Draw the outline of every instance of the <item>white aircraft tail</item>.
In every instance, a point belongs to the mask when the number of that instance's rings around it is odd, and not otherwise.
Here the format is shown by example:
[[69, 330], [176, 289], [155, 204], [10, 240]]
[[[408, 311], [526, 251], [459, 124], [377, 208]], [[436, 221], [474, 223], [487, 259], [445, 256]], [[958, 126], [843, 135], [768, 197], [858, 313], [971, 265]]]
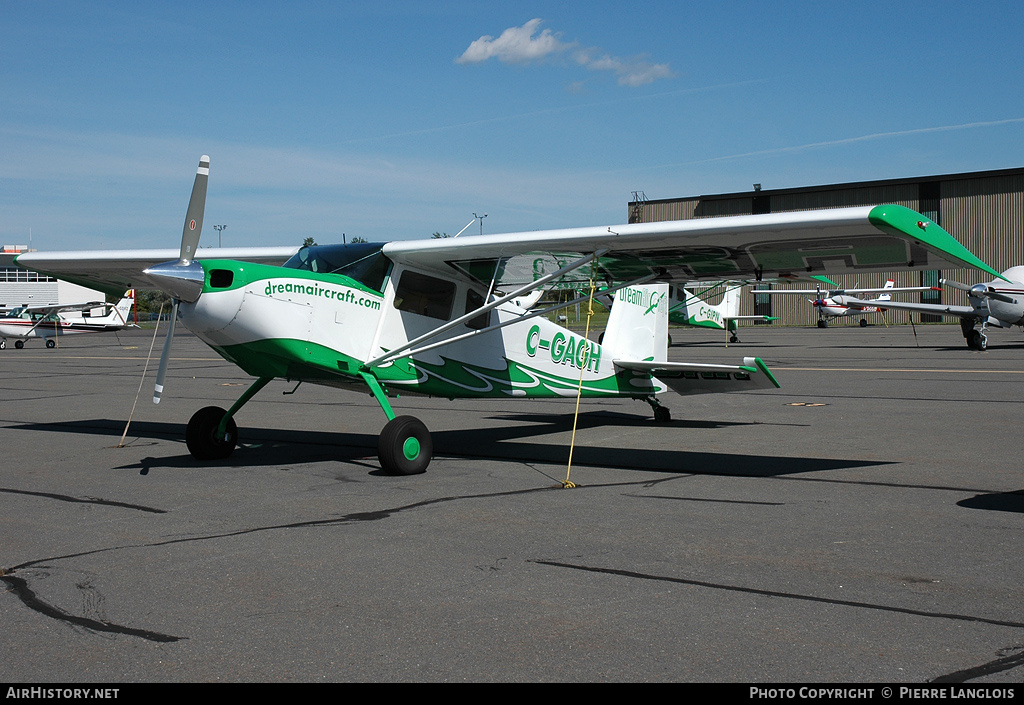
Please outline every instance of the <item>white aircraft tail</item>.
[[135, 290], [132, 289], [125, 292], [124, 296], [120, 300], [104, 318], [104, 322], [108, 321], [115, 324], [128, 325], [135, 300]]
[[648, 361], [661, 362], [667, 360], [668, 332], [668, 285], [664, 283], [626, 287], [614, 293], [614, 300], [601, 346], [610, 359], [617, 360]]
[[[882, 293], [878, 298], [878, 300], [887, 301], [891, 300], [891, 295], [887, 293]], [[894, 286], [894, 280], [889, 278], [883, 288], [886, 289], [892, 289]]]
[[730, 282], [726, 282], [722, 300], [716, 308], [721, 312], [723, 318], [736, 318], [739, 314], [741, 288], [740, 284]]

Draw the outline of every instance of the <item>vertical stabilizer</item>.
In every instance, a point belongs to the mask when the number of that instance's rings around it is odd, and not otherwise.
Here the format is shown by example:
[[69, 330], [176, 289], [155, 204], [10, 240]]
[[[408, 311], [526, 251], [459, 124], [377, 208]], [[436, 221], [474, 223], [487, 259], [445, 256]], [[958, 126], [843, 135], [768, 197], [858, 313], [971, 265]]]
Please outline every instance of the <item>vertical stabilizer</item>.
[[668, 332], [668, 284], [662, 283], [646, 285], [625, 287], [614, 294], [614, 300], [603, 340], [602, 347], [613, 360], [652, 361], [659, 362], [667, 360]]
[[[894, 286], [894, 279], [889, 279], [884, 286], [884, 289], [892, 289]], [[891, 300], [891, 295], [887, 293], [883, 293], [879, 298], [879, 300], [887, 301]]]

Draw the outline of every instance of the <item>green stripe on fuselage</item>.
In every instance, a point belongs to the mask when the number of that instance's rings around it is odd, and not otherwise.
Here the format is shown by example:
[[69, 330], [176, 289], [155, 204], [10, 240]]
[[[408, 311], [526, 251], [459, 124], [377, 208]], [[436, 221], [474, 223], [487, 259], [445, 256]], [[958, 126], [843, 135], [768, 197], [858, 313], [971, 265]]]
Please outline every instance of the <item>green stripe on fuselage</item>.
[[[452, 398], [520, 397], [537, 398], [560, 398], [574, 394], [579, 386], [579, 377], [574, 368], [568, 368], [573, 374], [561, 376], [508, 360], [504, 369], [486, 368], [442, 357], [442, 365], [402, 358], [392, 363], [370, 369], [370, 373], [393, 391]], [[363, 363], [325, 346], [295, 339], [266, 339], [249, 343], [226, 346], [212, 346], [218, 354], [237, 365], [248, 374], [257, 377], [273, 377], [336, 386], [351, 386], [366, 389], [360, 374]], [[581, 393], [582, 397], [643, 396], [656, 390], [642, 385], [647, 375], [621, 370], [615, 374], [584, 382]], [[641, 380], [641, 387], [630, 383], [635, 380]]]

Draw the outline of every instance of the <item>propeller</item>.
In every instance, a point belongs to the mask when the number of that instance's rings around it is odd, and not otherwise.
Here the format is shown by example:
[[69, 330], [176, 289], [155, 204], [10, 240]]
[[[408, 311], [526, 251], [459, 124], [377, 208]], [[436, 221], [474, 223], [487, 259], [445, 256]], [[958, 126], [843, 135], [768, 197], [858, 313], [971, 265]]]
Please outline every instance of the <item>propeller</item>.
[[1006, 303], [1016, 303], [1015, 299], [999, 292], [993, 287], [982, 284], [969, 285], [946, 279], [940, 279], [940, 284], [955, 289], [967, 292], [971, 297], [980, 298], [989, 298]]
[[168, 332], [165, 339], [156, 381], [153, 400], [156, 405], [160, 403], [164, 387], [164, 381], [172, 343], [180, 301], [194, 303], [201, 293], [205, 275], [201, 265], [193, 259], [200, 239], [204, 214], [209, 174], [209, 157], [203, 154], [199, 163], [186, 215], [178, 260], [166, 262], [147, 269], [145, 273], [164, 291], [172, 297], [172, 308]]

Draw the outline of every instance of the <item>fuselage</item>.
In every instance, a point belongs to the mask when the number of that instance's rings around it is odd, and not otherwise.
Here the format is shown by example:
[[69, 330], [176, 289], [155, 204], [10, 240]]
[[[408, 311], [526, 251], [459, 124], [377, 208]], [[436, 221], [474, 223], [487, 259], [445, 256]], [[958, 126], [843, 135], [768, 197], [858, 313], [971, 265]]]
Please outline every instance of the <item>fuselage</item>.
[[[520, 321], [527, 312], [510, 302], [404, 350], [408, 343], [483, 305], [486, 288], [473, 282], [394, 266], [385, 261], [358, 271], [352, 267], [295, 262], [281, 268], [224, 260], [204, 260], [205, 284], [196, 302], [180, 304], [180, 321], [217, 352], [252, 375], [366, 389], [361, 373], [369, 372], [392, 391], [448, 397], [544, 397], [581, 396], [642, 396], [665, 389], [649, 376], [615, 368], [605, 348], [540, 316]], [[459, 336], [468, 336], [458, 341], [417, 351]], [[504, 322], [505, 328], [483, 331]], [[393, 358], [381, 357], [398, 350]], [[332, 272], [351, 271], [355, 276]], [[366, 257], [385, 257], [371, 252]]]
[[0, 336], [16, 338], [52, 338], [60, 335], [90, 332], [107, 332], [123, 328], [123, 324], [113, 324], [98, 318], [99, 322], [92, 322], [85, 318], [68, 320], [55, 314], [46, 315], [35, 313], [25, 309], [15, 309], [9, 314], [0, 319]]
[[1007, 280], [994, 280], [984, 285], [985, 289], [1009, 300], [1003, 300], [989, 296], [974, 296], [968, 293], [968, 299], [971, 306], [979, 312], [979, 316], [983, 318], [985, 313], [989, 315], [988, 323], [994, 325], [1002, 327], [1009, 327], [1015, 325], [1024, 325], [1024, 266], [1015, 266], [1004, 271], [1002, 275]]

